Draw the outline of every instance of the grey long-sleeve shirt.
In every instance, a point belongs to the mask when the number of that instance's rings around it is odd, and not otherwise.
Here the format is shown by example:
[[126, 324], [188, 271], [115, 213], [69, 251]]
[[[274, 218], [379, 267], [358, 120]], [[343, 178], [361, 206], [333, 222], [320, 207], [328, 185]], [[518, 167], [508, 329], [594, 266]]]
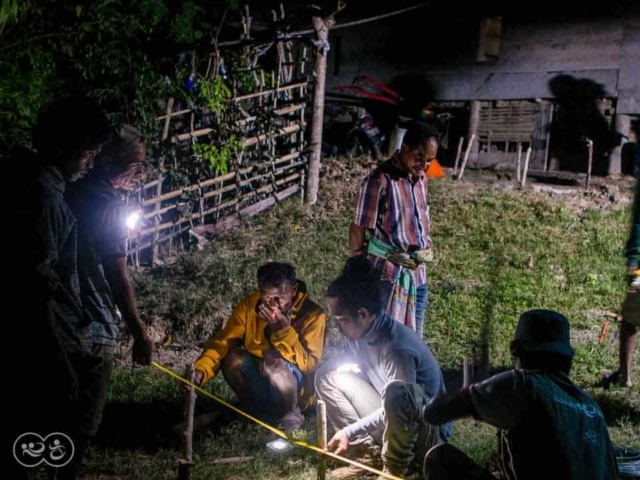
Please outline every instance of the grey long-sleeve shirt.
[[[429, 398], [446, 393], [444, 381], [441, 368], [427, 344], [411, 329], [393, 320], [382, 312], [375, 319], [370, 330], [360, 339], [349, 342], [349, 347], [357, 359], [363, 375], [381, 396], [386, 385], [391, 381], [399, 380], [420, 385]], [[370, 430], [379, 428], [383, 421], [383, 406], [353, 424], [345, 428], [345, 432], [350, 438]], [[447, 439], [450, 434], [450, 424], [443, 425], [443, 436]]]

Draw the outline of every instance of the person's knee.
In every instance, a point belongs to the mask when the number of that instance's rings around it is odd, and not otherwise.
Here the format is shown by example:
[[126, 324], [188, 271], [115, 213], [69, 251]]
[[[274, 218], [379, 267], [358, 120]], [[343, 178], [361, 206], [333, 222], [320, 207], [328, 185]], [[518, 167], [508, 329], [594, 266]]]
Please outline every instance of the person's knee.
[[387, 384], [382, 394], [382, 402], [387, 422], [405, 426], [418, 425], [420, 422], [421, 413], [424, 402], [424, 395], [421, 389], [418, 385], [397, 380]]
[[236, 376], [241, 374], [243, 364], [244, 360], [244, 356], [243, 351], [239, 348], [232, 348], [227, 354], [224, 358], [222, 362], [222, 372], [225, 377], [231, 375]]
[[287, 362], [277, 352], [269, 351], [265, 353], [263, 374], [269, 381], [272, 386], [282, 393], [287, 392], [293, 392], [297, 391], [297, 380], [295, 376], [291, 371]]
[[285, 371], [289, 371], [286, 360], [276, 351], [272, 350], [268, 350], [265, 354], [264, 359], [264, 370], [266, 375], [274, 374], [280, 372]]
[[328, 392], [334, 387], [333, 383], [333, 378], [335, 375], [335, 369], [332, 362], [326, 362], [317, 369], [315, 374], [314, 385], [317, 396], [321, 399], [325, 398]]

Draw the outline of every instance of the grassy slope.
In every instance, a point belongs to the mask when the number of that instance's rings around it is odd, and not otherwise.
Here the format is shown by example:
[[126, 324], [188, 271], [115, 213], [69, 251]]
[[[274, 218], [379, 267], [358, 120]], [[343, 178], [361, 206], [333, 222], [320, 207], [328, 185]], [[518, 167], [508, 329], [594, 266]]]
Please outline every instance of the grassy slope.
[[[432, 185], [431, 207], [436, 259], [429, 269], [431, 295], [425, 337], [446, 370], [459, 370], [462, 356], [479, 353], [487, 344], [491, 369], [507, 368], [510, 361], [508, 347], [519, 313], [530, 308], [555, 308], [571, 318], [576, 352], [573, 379], [597, 397], [608, 420], [613, 441], [640, 449], [640, 394], [638, 390], [604, 392], [590, 388], [600, 375], [615, 366], [617, 345], [613, 326], [603, 344], [597, 343], [605, 312], [618, 309], [624, 290], [624, 260], [622, 254], [628, 228], [628, 208], [588, 208], [593, 202], [552, 198], [538, 194], [509, 191], [489, 185], [458, 184], [444, 179]], [[321, 205], [310, 212], [296, 199], [290, 200], [222, 237], [203, 251], [184, 256], [172, 265], [136, 275], [141, 310], [180, 344], [202, 342], [229, 314], [231, 307], [253, 287], [256, 269], [261, 263], [273, 259], [292, 262], [316, 299], [322, 300], [323, 289], [339, 271], [347, 255], [347, 235], [354, 189], [364, 170], [360, 167], [346, 168], [335, 163], [323, 181]], [[154, 370], [122, 368], [115, 375], [100, 443], [93, 451], [89, 463], [89, 471], [108, 473], [125, 478], [174, 478], [177, 444], [171, 442], [169, 428], [179, 420], [181, 398], [173, 382]], [[314, 478], [314, 456], [299, 452], [283, 461], [268, 457], [263, 447], [269, 436], [260, 427], [234, 423], [217, 431], [204, 433], [197, 437], [195, 478]], [[487, 462], [495, 441], [495, 430], [469, 420], [456, 423], [454, 442], [480, 462]], [[212, 466], [213, 458], [256, 454], [257, 460], [242, 465]], [[211, 383], [211, 390], [228, 398], [233, 397], [221, 378]], [[339, 348], [340, 340], [334, 330], [330, 335], [330, 348]], [[306, 434], [313, 437], [312, 420]], [[148, 449], [126, 449], [142, 444]]]

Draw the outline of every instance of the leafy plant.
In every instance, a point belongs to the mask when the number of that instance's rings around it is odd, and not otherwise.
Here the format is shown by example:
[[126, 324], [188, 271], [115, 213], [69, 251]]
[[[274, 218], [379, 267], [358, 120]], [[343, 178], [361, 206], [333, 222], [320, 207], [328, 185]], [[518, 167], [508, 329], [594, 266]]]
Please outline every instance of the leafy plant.
[[237, 154], [243, 149], [244, 143], [234, 134], [230, 134], [226, 140], [218, 143], [193, 143], [192, 150], [195, 156], [201, 160], [207, 162], [209, 166], [214, 174], [223, 173], [227, 173], [230, 165]]
[[213, 114], [219, 117], [228, 107], [228, 103], [232, 96], [232, 93], [225, 83], [221, 76], [217, 76], [213, 80], [209, 80], [201, 76], [199, 76], [198, 86], [201, 98]]
[[[174, 97], [178, 103], [189, 104], [196, 98], [184, 88], [183, 70], [192, 67], [183, 61], [185, 51], [196, 51], [206, 32], [211, 32], [229, 6], [226, 0], [207, 2], [192, 0], [178, 3], [177, 15], [169, 15], [175, 2], [167, 0], [98, 0], [77, 5], [72, 2], [56, 2], [53, 6], [49, 0], [0, 0], [0, 153], [18, 144], [30, 146], [30, 131], [42, 106], [61, 95], [87, 95], [96, 99], [107, 112], [112, 122], [125, 122], [133, 124], [149, 139], [158, 139], [162, 125], [156, 119], [168, 97]], [[220, 83], [203, 86], [208, 99], [220, 115], [229, 96]]]

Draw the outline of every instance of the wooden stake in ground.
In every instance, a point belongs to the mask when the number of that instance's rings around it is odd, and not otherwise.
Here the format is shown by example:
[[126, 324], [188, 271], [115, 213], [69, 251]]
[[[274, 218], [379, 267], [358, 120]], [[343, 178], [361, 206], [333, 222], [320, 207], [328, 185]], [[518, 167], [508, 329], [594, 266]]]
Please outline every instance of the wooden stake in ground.
[[476, 133], [472, 134], [466, 149], [460, 172], [457, 178], [462, 179], [470, 153], [473, 143], [476, 137]]
[[593, 142], [590, 138], [588, 141], [588, 167], [586, 185], [587, 190], [590, 186], [592, 168], [593, 156]]
[[468, 357], [464, 357], [463, 362], [463, 387], [468, 387], [470, 383], [470, 370], [469, 359]]
[[306, 202], [311, 205], [316, 204], [319, 185], [319, 180], [322, 140], [326, 71], [328, 47], [328, 34], [335, 21], [332, 16], [326, 19], [314, 16], [312, 20], [317, 39], [315, 74], [315, 81], [312, 118], [311, 135], [311, 151], [307, 183]]
[[521, 182], [521, 162], [522, 150], [522, 146], [519, 142], [517, 148], [517, 157], [516, 176], [517, 182]]
[[[317, 439], [318, 447], [322, 449], [326, 448], [327, 440], [327, 422], [326, 405], [324, 401], [318, 399], [317, 404]], [[322, 456], [318, 459], [317, 472], [317, 480], [325, 480], [326, 472], [326, 458]]]
[[457, 175], [458, 171], [459, 163], [462, 151], [463, 142], [465, 138], [461, 136], [459, 140], [454, 166], [454, 170], [453, 175]]
[[[193, 463], [192, 452], [193, 454], [193, 445], [192, 441], [193, 437], [194, 412], [195, 408], [196, 392], [191, 387], [185, 395], [184, 414], [185, 426], [182, 435], [183, 452], [184, 458], [179, 461], [178, 472], [178, 480], [190, 480]], [[193, 364], [190, 364], [185, 377], [189, 382], [193, 383], [195, 371]]]
[[523, 188], [525, 187], [526, 179], [528, 171], [530, 157], [532, 149], [531, 143], [527, 150], [525, 158], [524, 166], [521, 177], [521, 187]]

